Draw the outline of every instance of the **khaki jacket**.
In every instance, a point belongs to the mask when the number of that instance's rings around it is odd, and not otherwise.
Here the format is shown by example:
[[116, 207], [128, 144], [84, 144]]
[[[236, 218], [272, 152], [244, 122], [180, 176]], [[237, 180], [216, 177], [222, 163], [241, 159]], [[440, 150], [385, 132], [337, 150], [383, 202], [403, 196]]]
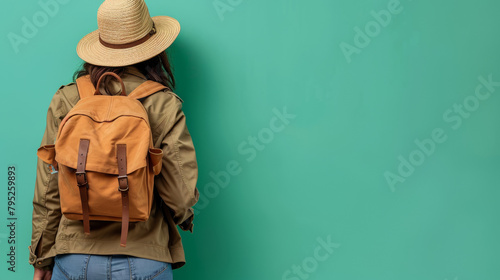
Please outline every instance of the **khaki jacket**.
[[[29, 262], [36, 267], [46, 269], [53, 265], [54, 255], [70, 253], [97, 254], [123, 254], [172, 263], [173, 268], [179, 268], [185, 264], [184, 252], [177, 224], [183, 230], [192, 232], [194, 215], [192, 207], [198, 201], [199, 193], [196, 187], [198, 172], [195, 150], [192, 139], [186, 125], [186, 117], [182, 110], [183, 100], [172, 91], [164, 90], [140, 100], [148, 113], [152, 133], [154, 147], [163, 150], [162, 170], [155, 178], [155, 196], [149, 220], [142, 222], [130, 222], [127, 247], [120, 247], [121, 222], [90, 221], [91, 231], [90, 236], [85, 236], [82, 221], [70, 220], [61, 214], [58, 189], [58, 173], [52, 173], [49, 165], [38, 158], [33, 207], [32, 237]], [[41, 145], [54, 144], [60, 122], [79, 99], [77, 88], [74, 82], [60, 88], [53, 97], [47, 113], [47, 122]], [[123, 79], [128, 94], [147, 79], [136, 68], [128, 67]], [[116, 93], [121, 90], [118, 83], [113, 79], [112, 86]]]

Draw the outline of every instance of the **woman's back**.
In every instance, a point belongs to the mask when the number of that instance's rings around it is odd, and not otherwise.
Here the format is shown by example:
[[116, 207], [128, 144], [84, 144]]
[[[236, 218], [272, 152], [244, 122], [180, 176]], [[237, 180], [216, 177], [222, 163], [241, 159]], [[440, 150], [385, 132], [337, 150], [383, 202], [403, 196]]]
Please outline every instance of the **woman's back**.
[[[33, 222], [33, 235], [30, 262], [43, 266], [50, 265], [51, 260], [55, 255], [66, 254], [80, 254], [111, 255], [122, 254], [171, 263], [173, 268], [178, 268], [185, 264], [185, 259], [181, 239], [176, 225], [180, 225], [183, 230], [192, 230], [193, 211], [191, 207], [198, 199], [198, 191], [196, 185], [198, 174], [195, 150], [186, 123], [186, 118], [182, 110], [183, 100], [170, 90], [164, 90], [139, 100], [144, 106], [148, 115], [152, 133], [154, 147], [162, 149], [164, 154], [162, 171], [155, 178], [155, 186], [154, 199], [150, 217], [146, 222], [130, 223], [126, 249], [120, 246], [121, 222], [94, 221], [90, 223], [92, 229], [90, 237], [85, 235], [82, 221], [68, 219], [58, 211], [45, 212], [43, 208], [37, 209], [38, 204], [58, 204], [59, 199], [57, 174], [43, 173], [45, 163], [38, 161], [37, 185], [46, 187], [36, 187]], [[47, 118], [47, 128], [41, 144], [54, 142], [60, 122], [68, 112], [80, 100], [76, 84], [72, 83], [60, 88], [54, 96], [49, 107]], [[127, 94], [148, 79], [134, 67], [127, 67], [122, 77]], [[121, 87], [117, 81], [111, 81], [108, 86], [112, 94], [119, 94]], [[53, 244], [39, 244], [39, 238], [53, 240]], [[49, 208], [60, 209], [54, 206]], [[35, 253], [37, 246], [39, 251]]]

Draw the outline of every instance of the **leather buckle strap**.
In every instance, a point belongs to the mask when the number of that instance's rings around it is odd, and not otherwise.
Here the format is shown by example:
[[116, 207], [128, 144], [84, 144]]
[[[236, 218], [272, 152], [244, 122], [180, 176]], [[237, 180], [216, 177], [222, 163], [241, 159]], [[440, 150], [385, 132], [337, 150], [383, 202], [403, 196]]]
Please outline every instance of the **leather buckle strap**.
[[122, 199], [122, 224], [121, 233], [120, 246], [125, 247], [126, 247], [126, 243], [128, 234], [129, 224], [129, 202], [128, 191], [123, 191], [122, 193], [121, 191]]
[[85, 172], [86, 162], [89, 146], [89, 139], [80, 139], [76, 175], [77, 184], [79, 188], [80, 192], [81, 203], [83, 216], [84, 231], [86, 235], [90, 234], [89, 216], [88, 193], [88, 188], [89, 188], [86, 174]]
[[126, 247], [126, 242], [128, 234], [129, 222], [129, 202], [128, 191], [129, 189], [127, 173], [126, 147], [126, 144], [118, 144], [117, 149], [118, 173], [119, 173], [118, 180], [119, 185], [118, 189], [121, 193], [122, 197], [122, 222], [121, 237], [120, 246]]
[[88, 183], [87, 179], [86, 172], [76, 172], [76, 178], [78, 187], [86, 187], [88, 190]]
[[127, 191], [128, 191], [129, 187], [128, 184], [127, 169], [126, 148], [126, 144], [118, 144], [117, 146], [117, 150], [118, 172], [118, 181], [119, 185], [118, 190], [122, 192]]
[[128, 182], [128, 178], [127, 175], [123, 175], [125, 176], [118, 176], [119, 187], [118, 188], [119, 191], [124, 192], [129, 190]]

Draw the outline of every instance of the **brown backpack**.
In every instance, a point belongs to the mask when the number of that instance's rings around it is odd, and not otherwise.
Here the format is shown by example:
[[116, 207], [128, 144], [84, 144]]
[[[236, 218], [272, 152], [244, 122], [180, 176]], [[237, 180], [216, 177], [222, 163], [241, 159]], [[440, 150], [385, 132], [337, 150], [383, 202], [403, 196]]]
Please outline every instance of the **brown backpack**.
[[[146, 110], [137, 99], [145, 97], [166, 88], [164, 85], [151, 81], [144, 82], [127, 96], [123, 82], [118, 75], [108, 71], [99, 78], [96, 91], [88, 75], [77, 79], [77, 83], [80, 99], [60, 123], [55, 144], [40, 147], [37, 153], [38, 157], [58, 170], [58, 184], [60, 196], [61, 211], [68, 219], [83, 220], [84, 232], [90, 234], [89, 220], [114, 221], [122, 221], [121, 238], [121, 246], [125, 247], [128, 231], [129, 221], [145, 221], [149, 218], [153, 196], [154, 176], [160, 172], [162, 163], [162, 150], [153, 148], [152, 135]], [[121, 95], [114, 96], [102, 95], [98, 89], [104, 77], [112, 74], [120, 82], [122, 89]]]

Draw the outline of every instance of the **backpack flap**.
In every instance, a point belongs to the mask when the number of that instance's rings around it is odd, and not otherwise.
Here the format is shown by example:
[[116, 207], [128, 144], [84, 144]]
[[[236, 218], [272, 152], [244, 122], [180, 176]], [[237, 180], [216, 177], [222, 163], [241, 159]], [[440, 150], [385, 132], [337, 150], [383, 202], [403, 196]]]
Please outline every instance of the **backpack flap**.
[[[127, 143], [127, 150], [126, 150], [128, 161], [126, 174], [129, 174], [139, 169], [146, 167], [148, 157], [147, 150], [148, 142], [140, 138], [136, 138], [128, 141], [116, 142], [113, 144], [104, 145], [105, 142], [114, 143], [110, 140], [106, 139], [92, 139], [89, 144], [89, 150], [85, 170], [90, 171], [118, 175], [119, 171], [118, 165], [116, 160], [117, 150], [117, 145], [121, 143]], [[81, 139], [91, 139], [86, 135], [79, 136], [59, 138], [57, 145], [58, 154], [54, 157], [59, 163], [76, 170], [77, 169], [78, 155], [78, 144]], [[144, 152], [144, 148], [146, 148], [146, 153]]]
[[137, 115], [134, 111], [141, 110], [145, 114], [142, 104], [137, 101], [118, 96], [112, 97], [99, 95], [79, 102], [61, 123], [56, 144], [56, 161], [76, 170], [79, 144], [81, 139], [90, 139], [86, 170], [118, 175], [118, 166], [116, 160], [117, 151], [116, 144], [127, 143], [127, 174], [146, 166], [148, 158], [148, 151], [151, 146], [151, 133], [148, 121]]

